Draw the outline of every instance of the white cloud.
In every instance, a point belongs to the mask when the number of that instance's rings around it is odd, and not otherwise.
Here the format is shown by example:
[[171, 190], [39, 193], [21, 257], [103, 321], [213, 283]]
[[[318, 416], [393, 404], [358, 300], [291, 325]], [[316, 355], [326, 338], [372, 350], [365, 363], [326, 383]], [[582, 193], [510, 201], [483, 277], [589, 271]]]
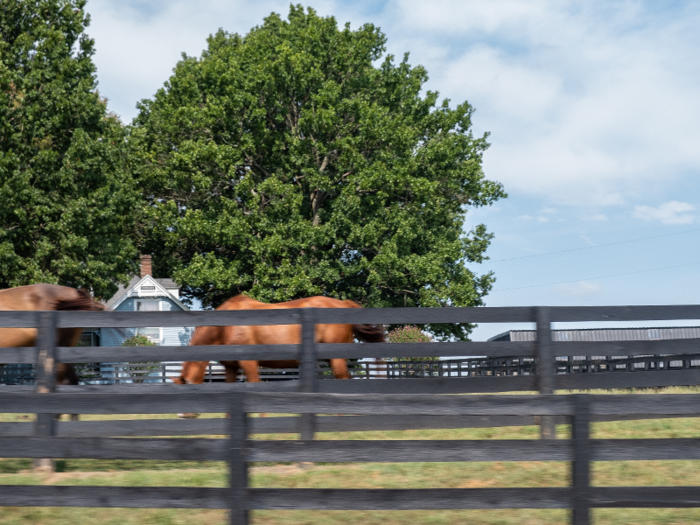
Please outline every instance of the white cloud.
[[[246, 34], [274, 11], [286, 18], [291, 2], [276, 0], [209, 0], [205, 2], [193, 2], [185, 0], [128, 0], [117, 2], [109, 0], [91, 0], [87, 7], [93, 21], [86, 31], [96, 42], [96, 62], [101, 94], [109, 99], [111, 108], [128, 123], [137, 114], [136, 103], [145, 98], [151, 98], [170, 76], [183, 52], [191, 56], [199, 56], [206, 47], [206, 38], [221, 28], [232, 33]], [[323, 17], [340, 12], [339, 23], [355, 19], [351, 7], [337, 7], [333, 0], [314, 0], [314, 7]]]
[[577, 297], [588, 296], [599, 294], [602, 290], [602, 286], [597, 283], [593, 283], [586, 281], [579, 281], [574, 283], [568, 283], [557, 285], [554, 290], [558, 294]]
[[599, 222], [608, 221], [608, 216], [602, 213], [593, 213], [595, 214], [585, 215], [581, 217], [582, 220], [591, 221], [595, 221]]
[[650, 221], [659, 221], [664, 224], [689, 224], [694, 222], [695, 218], [693, 214], [689, 213], [695, 210], [695, 206], [687, 203], [676, 201], [666, 202], [656, 207], [643, 205], [635, 206], [633, 214], [634, 218]]
[[518, 217], [519, 219], [529, 221], [535, 220], [539, 223], [544, 223], [549, 221], [551, 219], [548, 217], [540, 215], [535, 217], [534, 217], [530, 215], [523, 215]]
[[[571, 0], [433, 0], [387, 0], [383, 2], [342, 2], [335, 0], [315, 0], [315, 8], [323, 15], [334, 15], [340, 24], [350, 20], [354, 28], [365, 22], [377, 23], [388, 35], [388, 51], [400, 57], [410, 50], [412, 64], [424, 64], [430, 75], [428, 86], [457, 102], [468, 101], [475, 106], [474, 131], [491, 131], [492, 148], [484, 155], [486, 176], [503, 182], [513, 197], [519, 194], [543, 198], [556, 205], [618, 206], [656, 195], [700, 170], [700, 98], [696, 97], [700, 74], [695, 54], [700, 44], [700, 3], [655, 4], [638, 0], [611, 3], [599, 0], [582, 3]], [[88, 33], [96, 39], [96, 61], [102, 94], [110, 99], [110, 107], [130, 122], [136, 101], [152, 95], [167, 79], [183, 51], [198, 56], [206, 45], [205, 38], [219, 28], [245, 34], [273, 10], [286, 17], [290, 3], [285, 0], [211, 0], [207, 2], [126, 0], [118, 3], [107, 0], [91, 0], [88, 7], [94, 19]]]
[[391, 3], [404, 34], [412, 36], [401, 43], [406, 47], [413, 41], [414, 61], [426, 64], [431, 75], [431, 86], [456, 101], [467, 99], [476, 107], [475, 123], [478, 128], [492, 131], [492, 147], [485, 157], [486, 175], [504, 182], [508, 190], [577, 205], [619, 205], [656, 193], [689, 171], [700, 169], [700, 149], [694, 146], [700, 141], [700, 101], [695, 94], [700, 75], [695, 56], [700, 40], [695, 29], [700, 22], [700, 10], [696, 4], [676, 5], [676, 12], [658, 12], [664, 8], [633, 0], [622, 3], [557, 1], [514, 2], [510, 0], [439, 0], [429, 3], [412, 0], [396, 0]]
[[581, 233], [580, 238], [585, 241], [587, 245], [593, 247], [599, 245], [591, 239], [590, 236]]

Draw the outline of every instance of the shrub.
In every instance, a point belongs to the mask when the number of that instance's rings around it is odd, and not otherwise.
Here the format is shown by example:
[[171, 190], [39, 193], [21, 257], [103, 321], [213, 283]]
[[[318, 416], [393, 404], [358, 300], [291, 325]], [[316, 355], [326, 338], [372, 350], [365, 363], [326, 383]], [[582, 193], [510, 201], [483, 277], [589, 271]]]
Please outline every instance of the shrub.
[[408, 325], [406, 326], [400, 327], [390, 331], [387, 335], [387, 339], [392, 343], [401, 343], [424, 342], [431, 342], [432, 340], [431, 336], [421, 331], [417, 326]]
[[[435, 375], [439, 375], [438, 365], [439, 357], [399, 357], [397, 358], [390, 358], [389, 361], [398, 362], [398, 374], [409, 377], [426, 377]], [[387, 335], [387, 340], [392, 343], [409, 343], [432, 342], [432, 337], [424, 333], [416, 326], [408, 325], [391, 330]]]
[[122, 346], [156, 346], [156, 344], [147, 337], [140, 334], [138, 334], [133, 336], [126, 339], [122, 344]]

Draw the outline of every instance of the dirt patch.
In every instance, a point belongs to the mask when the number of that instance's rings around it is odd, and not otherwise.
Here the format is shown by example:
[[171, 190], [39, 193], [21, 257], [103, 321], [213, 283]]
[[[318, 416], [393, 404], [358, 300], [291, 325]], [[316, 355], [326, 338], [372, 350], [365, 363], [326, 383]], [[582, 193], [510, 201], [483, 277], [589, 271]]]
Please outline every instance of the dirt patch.
[[308, 469], [298, 464], [291, 465], [282, 465], [268, 466], [254, 467], [250, 469], [250, 473], [263, 474], [288, 475], [294, 475], [306, 472]]
[[109, 477], [114, 475], [114, 472], [69, 472], [67, 473], [58, 473], [46, 474], [41, 481], [41, 485], [48, 485], [67, 480], [82, 480], [90, 478], [103, 477]]
[[470, 480], [457, 485], [456, 484], [455, 488], [485, 488], [490, 487], [496, 484], [496, 480]]

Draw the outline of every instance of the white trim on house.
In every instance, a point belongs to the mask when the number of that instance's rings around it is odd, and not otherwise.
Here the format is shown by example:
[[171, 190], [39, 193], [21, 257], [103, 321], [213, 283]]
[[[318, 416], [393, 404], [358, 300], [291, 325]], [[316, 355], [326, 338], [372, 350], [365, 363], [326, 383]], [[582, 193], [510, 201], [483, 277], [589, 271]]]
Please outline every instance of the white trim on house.
[[174, 295], [149, 275], [147, 275], [136, 282], [120, 297], [118, 301], [110, 307], [115, 311], [119, 305], [129, 298], [149, 298], [166, 297], [172, 300], [184, 311], [189, 311], [189, 308], [185, 305]]

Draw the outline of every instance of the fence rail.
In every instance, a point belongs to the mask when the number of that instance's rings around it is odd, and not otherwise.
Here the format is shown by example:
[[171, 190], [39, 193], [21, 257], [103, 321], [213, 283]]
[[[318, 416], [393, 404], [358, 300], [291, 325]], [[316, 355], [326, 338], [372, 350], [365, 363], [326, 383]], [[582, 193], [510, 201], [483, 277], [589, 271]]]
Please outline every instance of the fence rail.
[[[700, 507], [700, 487], [590, 487], [590, 461], [651, 460], [700, 460], [700, 439], [589, 439], [589, 422], [599, 416], [630, 414], [700, 417], [700, 395], [548, 395], [534, 396], [346, 395], [311, 393], [242, 393], [231, 390], [225, 393], [88, 395], [84, 394], [0, 394], [0, 405], [13, 412], [44, 410], [100, 414], [169, 412], [183, 408], [230, 412], [231, 418], [215, 421], [216, 431], [230, 437], [221, 439], [142, 439], [58, 437], [0, 438], [3, 457], [129, 459], [191, 460], [227, 461], [234, 479], [229, 488], [117, 487], [86, 487], [2, 486], [0, 504], [16, 506], [51, 506], [213, 508], [231, 508], [231, 523], [246, 524], [249, 509], [381, 509], [572, 508], [575, 525], [588, 524], [590, 507]], [[572, 466], [572, 486], [563, 488], [511, 489], [256, 489], [247, 486], [247, 464], [251, 462], [329, 461], [336, 462], [415, 462], [417, 457], [422, 462], [473, 461], [569, 461]], [[440, 415], [454, 417], [505, 416], [555, 416], [568, 418], [573, 424], [572, 439], [551, 441], [524, 440], [356, 441], [289, 440], [273, 441], [249, 439], [258, 418], [245, 417], [247, 413], [260, 411], [282, 413], [344, 412], [358, 414], [349, 418], [383, 415]], [[143, 435], [155, 432], [163, 421], [139, 421]], [[191, 421], [174, 421], [189, 426]]]
[[[247, 524], [249, 509], [277, 509], [572, 508], [574, 525], [588, 524], [590, 507], [700, 506], [700, 487], [590, 487], [590, 462], [630, 459], [700, 459], [700, 440], [590, 440], [590, 421], [699, 416], [700, 395], [554, 396], [554, 390], [700, 384], [700, 369], [556, 375], [557, 356], [626, 356], [697, 352], [694, 340], [594, 343], [552, 341], [552, 322], [700, 319], [700, 305], [669, 306], [368, 309], [315, 309], [215, 312], [0, 312], [0, 327], [38, 327], [37, 348], [0, 348], [0, 362], [35, 363], [37, 386], [5, 386], [0, 389], [2, 412], [37, 413], [36, 423], [0, 423], [0, 448], [6, 457], [61, 457], [199, 459], [227, 461], [230, 472], [229, 488], [117, 487], [2, 487], [0, 505], [111, 506], [230, 509], [231, 523]], [[350, 490], [332, 489], [253, 489], [248, 486], [247, 464], [252, 461], [413, 461], [417, 455], [430, 461], [556, 460], [572, 462], [571, 488]], [[52, 371], [56, 362], [88, 363], [141, 361], [146, 351], [150, 360], [299, 359], [299, 381], [200, 385], [104, 385], [56, 387]], [[302, 334], [300, 345], [277, 345], [127, 348], [117, 347], [56, 348], [56, 328], [73, 327], [225, 326], [301, 324]], [[517, 356], [535, 360], [536, 374], [355, 381], [319, 380], [317, 366], [319, 359], [374, 357], [425, 357], [444, 356], [503, 358]], [[538, 341], [522, 342], [375, 344], [316, 344], [314, 334], [316, 324], [341, 323], [424, 324], [487, 322], [535, 322]], [[455, 428], [539, 423], [545, 443], [531, 440], [499, 442], [471, 441], [313, 441], [318, 432], [394, 428]], [[194, 421], [152, 420], [55, 423], [52, 414], [155, 414], [175, 412], [228, 412], [231, 418]], [[251, 433], [294, 432], [301, 435], [301, 441], [251, 441]], [[537, 390], [540, 396], [446, 396], [438, 394], [492, 393]], [[556, 423], [572, 421], [572, 440], [554, 440]], [[227, 439], [167, 439], [141, 436], [228, 435]], [[302, 415], [262, 420], [246, 416], [257, 411]], [[350, 416], [316, 416], [320, 413], [354, 414]]]
[[[550, 322], [587, 322], [669, 320], [700, 320], [700, 305], [646, 305], [640, 306], [541, 307], [484, 307], [344, 309], [314, 309], [318, 324], [376, 323], [389, 324], [484, 323], [536, 323], [538, 313], [547, 309]], [[285, 310], [247, 310], [180, 312], [176, 311], [162, 312], [60, 312], [57, 328], [91, 327], [118, 328], [161, 326], [227, 326], [299, 324], [304, 309], [289, 309]], [[37, 328], [41, 325], [36, 312], [3, 311], [0, 320], [0, 327], [14, 327]]]

